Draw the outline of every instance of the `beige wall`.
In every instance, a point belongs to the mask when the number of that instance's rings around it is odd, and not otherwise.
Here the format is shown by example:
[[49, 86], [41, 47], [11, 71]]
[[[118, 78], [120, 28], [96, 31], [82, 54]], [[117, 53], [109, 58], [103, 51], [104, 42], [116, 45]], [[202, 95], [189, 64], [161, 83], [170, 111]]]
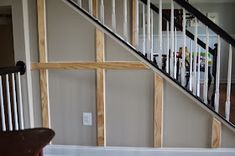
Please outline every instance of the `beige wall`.
[[[107, 71], [106, 76], [107, 131], [107, 140], [108, 146], [135, 146], [148, 147], [153, 146], [153, 75], [151, 71], [124, 71]], [[58, 144], [96, 145], [96, 132], [95, 125], [88, 127], [82, 126], [82, 112], [93, 112], [93, 121], [95, 121], [95, 106], [96, 102], [95, 83], [95, 71], [59, 71], [53, 70], [49, 72], [50, 97], [51, 103], [52, 127], [56, 132], [56, 136], [53, 143]], [[61, 1], [55, 0], [47, 0], [48, 57], [50, 61], [76, 61], [80, 60], [87, 61], [91, 61], [95, 60], [95, 42], [94, 40], [95, 28], [81, 16], [75, 12]], [[169, 83], [165, 82], [164, 87], [165, 91], [164, 99], [165, 103], [164, 108], [164, 147], [209, 147], [210, 139], [211, 119], [207, 112], [198, 107], [194, 102], [173, 87]], [[107, 60], [137, 60], [134, 57], [114, 41], [106, 36], [106, 56]], [[29, 0], [30, 31], [31, 59], [33, 63], [38, 61], [37, 46], [35, 0]], [[40, 112], [38, 72], [33, 71], [33, 89], [36, 125], [40, 127], [41, 119]], [[235, 147], [235, 134], [231, 132], [227, 128], [223, 127], [223, 146], [228, 147]]]

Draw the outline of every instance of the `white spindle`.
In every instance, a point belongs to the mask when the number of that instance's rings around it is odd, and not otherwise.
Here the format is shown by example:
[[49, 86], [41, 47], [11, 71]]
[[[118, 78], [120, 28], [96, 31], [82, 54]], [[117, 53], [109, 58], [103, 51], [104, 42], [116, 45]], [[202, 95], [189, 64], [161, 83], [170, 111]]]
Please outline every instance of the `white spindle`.
[[169, 73], [169, 58], [170, 46], [169, 33], [169, 23], [167, 20], [167, 31], [166, 29], [167, 33], [167, 47], [166, 45], [167, 49], [166, 60], [166, 72]]
[[220, 37], [218, 34], [217, 40], [218, 44], [217, 45], [217, 53], [216, 68], [216, 82], [215, 97], [214, 101], [215, 111], [218, 112], [219, 110], [219, 100], [220, 92], [219, 94], [220, 79], [220, 60], [221, 46], [221, 42]]
[[[149, 0], [147, 0], [147, 54], [150, 54], [151, 44], [151, 14], [150, 11], [151, 13], [151, 8], [150, 7], [151, 1]], [[151, 57], [150, 55], [149, 57]]]
[[200, 76], [201, 74], [200, 70], [201, 58], [200, 60], [201, 54], [201, 49], [198, 45], [197, 50], [198, 48], [198, 69], [197, 73], [198, 71], [197, 80], [196, 79], [197, 83], [196, 81], [197, 87], [196, 91], [198, 91], [196, 93], [199, 98], [200, 96], [200, 82], [201, 76]]
[[142, 23], [143, 27], [143, 55], [147, 54], [146, 53], [146, 38], [145, 40], [146, 35], [144, 34], [146, 34], [145, 25], [145, 4], [143, 4], [142, 7], [143, 11], [142, 9], [143, 15], [143, 19]]
[[172, 78], [174, 75], [174, 78], [176, 78], [175, 74], [173, 73], [175, 73], [174, 68], [174, 49], [175, 51], [174, 47], [175, 49], [174, 44], [174, 4], [173, 0], [171, 0], [171, 50], [170, 54], [171, 52], [170, 61], [170, 71]]
[[186, 70], [185, 66], [186, 52], [186, 48], [185, 50], [186, 46], [186, 13], [184, 8], [183, 11], [183, 21], [182, 28], [183, 26], [183, 31], [182, 36], [183, 34], [183, 39], [182, 54], [182, 60], [181, 75], [181, 83], [184, 87], [185, 83], [185, 76]]
[[77, 0], [77, 4], [81, 7], [82, 7], [82, 0]]
[[124, 3], [124, 18], [123, 16], [124, 20], [123, 27], [124, 34], [124, 38], [127, 42], [128, 38], [128, 31], [127, 33], [128, 25], [127, 15], [128, 17], [127, 12], [127, 0], [124, 0], [123, 5]]
[[231, 92], [231, 86], [232, 70], [232, 46], [230, 43], [229, 47], [229, 51], [228, 66], [228, 70], [227, 85], [227, 89], [226, 102], [225, 115], [227, 120], [229, 121], [230, 117], [230, 100], [231, 96], [230, 98]]
[[178, 77], [177, 72], [177, 51], [178, 47], [176, 46], [178, 46], [177, 41], [178, 43], [177, 36], [177, 30], [175, 27], [175, 29], [174, 33], [175, 31], [174, 38], [175, 36], [174, 43], [175, 41], [174, 46], [174, 78], [176, 79]]
[[18, 91], [17, 94], [18, 92], [17, 98], [18, 96], [18, 101], [19, 115], [20, 129], [24, 129], [24, 120], [23, 109], [22, 94], [21, 81], [20, 72], [18, 72], [17, 75], [17, 87]]
[[[198, 48], [197, 44], [198, 32], [198, 26], [197, 19], [195, 19], [195, 23], [194, 36], [194, 45], [195, 49], [194, 54], [194, 61], [193, 66], [194, 64], [193, 73], [193, 94], [196, 95], [197, 93], [197, 86], [198, 88], [197, 83], [197, 60]], [[200, 69], [200, 66], [199, 64], [199, 68]], [[199, 70], [199, 72], [201, 71]]]
[[116, 30], [116, 11], [115, 4], [115, 0], [112, 0], [112, 28], [115, 32]]
[[104, 0], [100, 0], [100, 17], [101, 23], [105, 24], [104, 23]]
[[153, 11], [151, 11], [151, 61], [153, 61], [154, 55], [154, 39], [153, 26], [154, 25], [153, 22], [154, 24], [153, 19]]
[[89, 0], [89, 12], [92, 16], [93, 14], [93, 0]]
[[192, 43], [193, 45], [192, 40], [190, 40], [190, 54], [189, 52], [190, 56], [190, 69], [189, 74], [190, 72], [189, 83], [189, 90], [192, 91], [192, 79], [193, 75], [192, 71], [193, 65], [193, 60], [192, 53], [193, 55], [192, 50], [193, 52]]
[[209, 33], [207, 25], [206, 28], [206, 45], [205, 60], [205, 66], [204, 81], [203, 95], [204, 103], [208, 104], [206, 103], [208, 103], [207, 99], [208, 101], [208, 96], [207, 98], [208, 94], [208, 58], [209, 42]]
[[8, 113], [7, 111], [8, 116], [8, 120], [9, 130], [12, 131], [13, 130], [12, 119], [12, 112], [11, 105], [10, 96], [9, 81], [9, 76], [7, 73], [6, 78], [6, 88], [7, 102], [7, 107]]
[[3, 97], [4, 99], [3, 94], [2, 80], [2, 76], [0, 76], [0, 100], [1, 114], [2, 129], [4, 131], [6, 131], [6, 124], [5, 115], [4, 102]]
[[15, 130], [19, 130], [18, 116], [17, 101], [16, 90], [15, 79], [15, 75], [16, 74], [12, 73], [12, 88], [13, 92], [12, 90], [13, 95], [13, 99], [12, 97], [13, 101], [13, 107], [14, 109], [13, 108], [14, 116]]
[[163, 50], [162, 39], [162, 0], [159, 0], [159, 52], [158, 63], [160, 68], [162, 68], [162, 54]]

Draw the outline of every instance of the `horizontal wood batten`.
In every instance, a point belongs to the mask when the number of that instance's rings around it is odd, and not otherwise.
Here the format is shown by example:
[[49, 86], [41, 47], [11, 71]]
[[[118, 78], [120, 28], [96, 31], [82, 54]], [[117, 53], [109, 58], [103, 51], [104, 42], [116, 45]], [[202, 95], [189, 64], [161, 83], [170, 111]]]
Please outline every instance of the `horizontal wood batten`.
[[70, 70], [74, 70], [97, 69], [101, 69], [120, 70], [129, 70], [127, 69], [135, 70], [144, 70], [149, 69], [147, 66], [140, 62], [118, 62], [114, 61], [116, 62], [60, 62], [42, 63], [33, 63], [31, 64], [31, 68], [32, 70], [47, 69], [57, 69]]

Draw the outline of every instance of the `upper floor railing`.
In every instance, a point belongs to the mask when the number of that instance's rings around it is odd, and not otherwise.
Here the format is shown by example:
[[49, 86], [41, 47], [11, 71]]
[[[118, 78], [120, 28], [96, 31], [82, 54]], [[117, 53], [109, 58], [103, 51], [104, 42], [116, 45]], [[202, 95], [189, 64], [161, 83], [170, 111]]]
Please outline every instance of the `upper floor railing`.
[[[147, 61], [154, 65], [165, 74], [202, 102], [209, 108], [222, 116], [219, 111], [219, 105], [225, 105], [225, 117], [227, 122], [230, 122], [232, 73], [232, 48], [234, 45], [234, 40], [231, 36], [196, 9], [187, 2], [183, 0], [171, 0], [169, 4], [163, 6], [164, 1], [158, 0], [158, 4], [151, 3], [151, 0], [134, 0], [130, 1], [126, 0], [116, 2], [115, 0], [109, 1], [109, 6], [105, 6], [104, 1], [100, 0], [95, 14], [93, 10], [94, 5], [92, 0], [86, 1], [88, 3], [84, 5], [81, 0], [75, 2], [71, 0], [65, 0], [79, 9], [94, 20], [96, 24], [107, 30], [120, 40], [123, 43], [129, 45], [133, 50], [138, 51], [139, 55], [143, 56]], [[221, 53], [221, 39], [228, 43], [223, 46], [224, 47], [228, 46], [228, 57], [225, 61], [228, 65], [222, 70], [228, 70], [227, 81], [226, 101], [225, 104], [220, 102], [220, 89], [221, 55], [226, 52]], [[187, 25], [187, 17], [188, 13], [194, 20], [194, 25], [189, 28]], [[122, 12], [116, 12], [116, 4], [122, 5]], [[111, 8], [111, 16], [105, 16], [108, 12]], [[121, 16], [121, 22], [117, 22], [117, 16]], [[211, 86], [212, 82], [214, 76], [214, 87]], [[209, 92], [212, 92], [212, 96], [209, 96]], [[213, 39], [212, 41], [211, 34], [213, 34]], [[215, 45], [215, 48], [210, 48]], [[132, 14], [129, 16], [128, 12]], [[83, 6], [89, 6], [87, 8]]]

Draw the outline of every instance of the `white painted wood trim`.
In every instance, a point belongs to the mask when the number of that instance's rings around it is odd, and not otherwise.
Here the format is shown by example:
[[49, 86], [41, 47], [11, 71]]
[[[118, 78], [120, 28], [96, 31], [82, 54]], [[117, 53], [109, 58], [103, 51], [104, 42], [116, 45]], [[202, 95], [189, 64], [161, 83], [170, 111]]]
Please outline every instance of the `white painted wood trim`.
[[33, 128], [34, 126], [34, 114], [33, 99], [32, 84], [31, 69], [31, 65], [30, 48], [29, 25], [29, 21], [28, 4], [28, 0], [22, 0], [23, 19], [23, 23], [24, 29], [23, 28], [24, 34], [25, 52], [26, 59], [25, 57], [26, 63], [26, 72], [27, 90], [27, 101], [29, 109], [29, 118], [30, 128]]
[[1, 114], [2, 129], [4, 131], [6, 131], [6, 126], [5, 113], [4, 102], [3, 97], [4, 99], [3, 94], [3, 90], [2, 81], [2, 77], [0, 74], [0, 100]]

